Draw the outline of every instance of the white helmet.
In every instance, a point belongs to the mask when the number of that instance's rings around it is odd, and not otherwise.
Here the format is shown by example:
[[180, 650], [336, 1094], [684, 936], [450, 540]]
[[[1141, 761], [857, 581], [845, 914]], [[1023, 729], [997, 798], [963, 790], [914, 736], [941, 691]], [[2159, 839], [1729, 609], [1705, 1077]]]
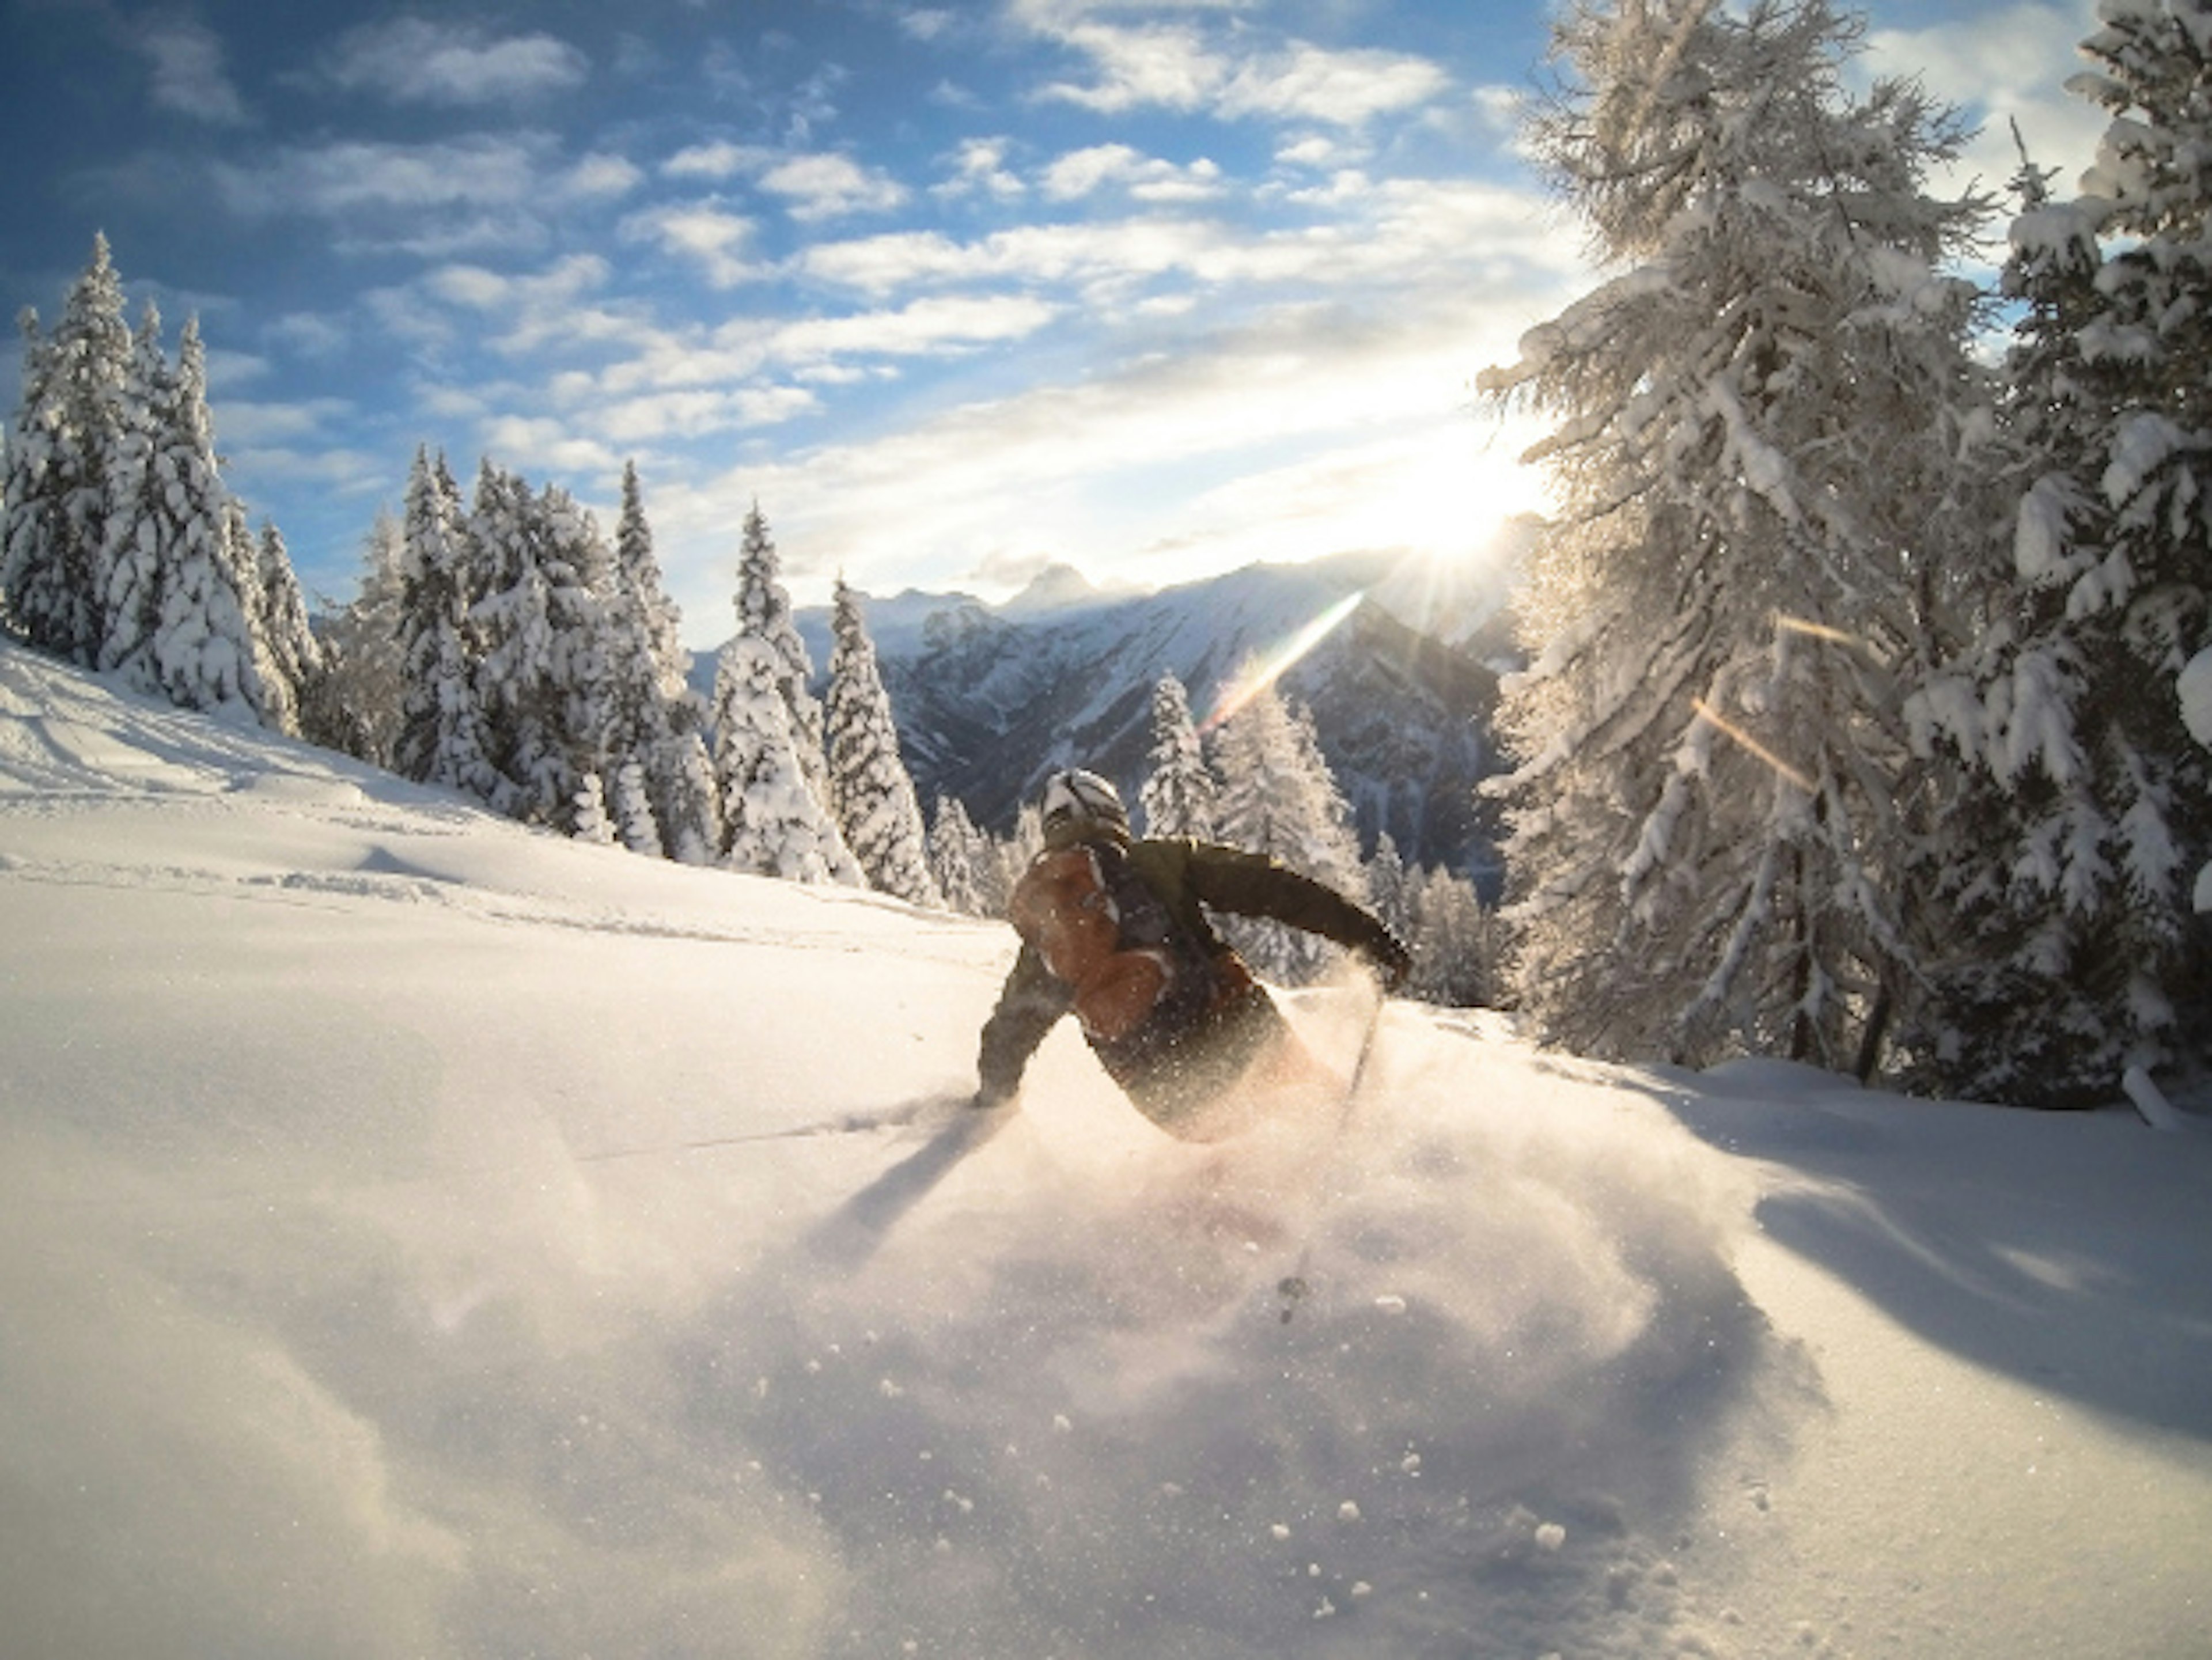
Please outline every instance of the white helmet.
[[1118, 793], [1110, 782], [1095, 773], [1080, 769], [1065, 769], [1051, 775], [1043, 787], [1039, 803], [1042, 828], [1048, 842], [1070, 838], [1084, 828], [1102, 824], [1126, 836], [1131, 830], [1127, 813]]

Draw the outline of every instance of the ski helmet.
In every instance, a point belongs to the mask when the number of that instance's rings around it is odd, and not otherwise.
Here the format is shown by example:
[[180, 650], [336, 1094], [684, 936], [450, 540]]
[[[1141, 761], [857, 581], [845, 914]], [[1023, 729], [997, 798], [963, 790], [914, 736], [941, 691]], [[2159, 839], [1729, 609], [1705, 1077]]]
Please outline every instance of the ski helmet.
[[1098, 775], [1084, 769], [1065, 769], [1054, 773], [1045, 782], [1040, 799], [1041, 822], [1048, 843], [1076, 838], [1083, 829], [1103, 826], [1126, 837], [1131, 830], [1127, 812], [1115, 786]]

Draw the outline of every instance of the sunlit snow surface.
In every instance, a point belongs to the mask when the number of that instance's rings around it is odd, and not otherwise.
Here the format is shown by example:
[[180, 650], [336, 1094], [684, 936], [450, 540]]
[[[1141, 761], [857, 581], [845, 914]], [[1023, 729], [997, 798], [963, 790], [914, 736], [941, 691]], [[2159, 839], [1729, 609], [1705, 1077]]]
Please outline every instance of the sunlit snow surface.
[[[1528, 1049], [1499, 1020], [1389, 1005], [1350, 1114], [1326, 1102], [1212, 1149], [1172, 1143], [1126, 1109], [1066, 1030], [1047, 1044], [1018, 1110], [969, 1114], [974, 1039], [1012, 951], [1004, 928], [558, 842], [323, 754], [118, 697], [100, 684], [0, 648], [0, 1614], [9, 1655], [1419, 1656], [2184, 1656], [2212, 1651], [2203, 1554], [2212, 1528], [2212, 1136], [2153, 1133], [2124, 1112], [2058, 1118], [1883, 1098], [1790, 1068], [1739, 1067], [1705, 1079], [1594, 1067]], [[1356, 987], [1297, 1000], [1311, 1046], [1348, 1071], [1370, 1006]]]

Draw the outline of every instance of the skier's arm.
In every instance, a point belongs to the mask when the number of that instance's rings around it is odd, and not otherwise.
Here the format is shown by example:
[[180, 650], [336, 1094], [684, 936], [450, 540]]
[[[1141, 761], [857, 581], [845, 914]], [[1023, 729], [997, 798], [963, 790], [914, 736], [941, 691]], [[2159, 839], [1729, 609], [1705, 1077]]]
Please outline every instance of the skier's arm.
[[1328, 885], [1298, 873], [1269, 856], [1214, 844], [1199, 843], [1192, 848], [1188, 868], [1191, 889], [1202, 902], [1216, 909], [1273, 920], [1325, 938], [1369, 958], [1392, 987], [1401, 982], [1411, 964], [1408, 951], [1378, 919]]
[[1027, 1062], [1050, 1029], [1072, 1006], [1073, 990], [1049, 973], [1036, 950], [1024, 943], [981, 1036], [978, 1062], [981, 1087], [975, 1104], [982, 1107], [997, 1106], [1014, 1096]]

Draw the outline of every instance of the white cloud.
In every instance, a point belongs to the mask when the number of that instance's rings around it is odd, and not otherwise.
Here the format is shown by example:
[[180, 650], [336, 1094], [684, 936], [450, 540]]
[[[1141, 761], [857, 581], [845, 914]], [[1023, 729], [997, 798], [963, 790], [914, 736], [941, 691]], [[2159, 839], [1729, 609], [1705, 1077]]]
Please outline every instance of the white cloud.
[[2099, 28], [2092, 0], [2055, 4], [2027, 0], [2002, 11], [1923, 29], [1882, 29], [1870, 33], [1865, 67], [1875, 73], [1911, 76], [1937, 97], [1956, 105], [1978, 122], [1980, 127], [1948, 189], [1977, 179], [1984, 190], [2002, 185], [2016, 172], [2019, 160], [2010, 127], [2016, 122], [2038, 165], [2061, 169], [2058, 189], [2070, 189], [2080, 170], [2091, 162], [2107, 118], [2087, 102], [2063, 92], [2063, 82], [2080, 68], [2079, 44]]
[[1474, 88], [1470, 94], [1479, 119], [1485, 127], [1496, 133], [1511, 134], [1516, 131], [1528, 108], [1530, 94], [1523, 88], [1510, 85], [1493, 84]]
[[325, 64], [327, 76], [341, 87], [377, 94], [398, 102], [462, 106], [502, 102], [569, 90], [588, 78], [589, 61], [576, 47], [544, 33], [492, 38], [474, 26], [407, 16], [349, 31]]
[[1247, 45], [1241, 36], [1229, 35], [1230, 47], [1213, 45], [1199, 27], [1181, 21], [1131, 26], [1096, 21], [1085, 11], [1031, 6], [1020, 14], [1036, 31], [1089, 58], [1094, 75], [1089, 82], [1053, 82], [1037, 95], [1112, 115], [1146, 106], [1182, 112], [1206, 110], [1226, 119], [1296, 119], [1354, 130], [1379, 115], [1413, 108], [1438, 96], [1449, 84], [1442, 69], [1423, 58], [1375, 49], [1334, 50], [1294, 40], [1270, 48]]
[[655, 242], [664, 252], [698, 266], [712, 286], [726, 289], [767, 276], [769, 268], [747, 257], [757, 228], [751, 219], [729, 211], [715, 201], [664, 205], [642, 211], [624, 221], [620, 233], [627, 240]]
[[744, 173], [753, 173], [773, 161], [774, 153], [753, 147], [720, 142], [690, 147], [677, 153], [663, 164], [661, 172], [672, 178], [725, 181]]
[[1285, 143], [1277, 149], [1275, 158], [1279, 164], [1320, 169], [1334, 168], [1345, 154], [1345, 148], [1338, 139], [1321, 135], [1307, 135]]
[[478, 433], [485, 451], [498, 465], [527, 473], [540, 472], [557, 477], [574, 477], [610, 472], [620, 467], [623, 459], [617, 450], [597, 441], [578, 435], [568, 423], [550, 418], [496, 414], [481, 422]]
[[1318, 223], [1255, 231], [1212, 221], [1146, 216], [1110, 222], [1027, 226], [962, 243], [934, 232], [906, 232], [815, 245], [799, 257], [805, 274], [870, 294], [886, 294], [908, 286], [1003, 280], [1038, 283], [1128, 285], [1179, 273], [1212, 284], [1304, 283], [1332, 290], [1377, 284], [1416, 285], [1483, 261], [1535, 262], [1547, 272], [1574, 265], [1575, 247], [1548, 234], [1541, 200], [1506, 187], [1466, 181], [1370, 180], [1356, 174], [1340, 178], [1323, 194], [1332, 214]]
[[1072, 103], [1100, 113], [1121, 113], [1143, 106], [1188, 112], [1205, 106], [1231, 77], [1226, 61], [1207, 49], [1197, 30], [1180, 26], [1156, 26], [1134, 28], [1085, 22], [1058, 27], [1049, 32], [1091, 58], [1097, 78], [1088, 84], [1056, 82], [1041, 89], [1040, 97]]
[[1282, 52], [1243, 64], [1224, 88], [1218, 106], [1222, 114], [1320, 121], [1354, 129], [1378, 115], [1413, 107], [1437, 97], [1449, 83], [1443, 70], [1425, 59], [1378, 50], [1329, 51], [1297, 41]]
[[226, 447], [227, 456], [242, 488], [240, 493], [251, 501], [262, 488], [281, 483], [310, 486], [321, 494], [357, 498], [369, 497], [391, 489], [392, 480], [392, 457], [349, 447], [301, 447], [278, 445]]
[[880, 170], [865, 168], [842, 155], [824, 153], [794, 156], [769, 167], [760, 177], [761, 188], [787, 201], [792, 216], [805, 222], [862, 212], [888, 211], [908, 200], [905, 188]]
[[155, 107], [216, 125], [240, 125], [250, 119], [243, 100], [228, 72], [222, 43], [210, 30], [190, 18], [171, 17], [150, 21], [131, 39], [131, 46], [149, 60], [152, 71], [150, 95]]
[[1027, 185], [1006, 167], [1010, 142], [1002, 137], [971, 138], [963, 141], [951, 158], [953, 177], [934, 187], [934, 194], [956, 197], [979, 192], [1001, 201], [1015, 201], [1027, 193]]
[[1138, 200], [1152, 203], [1186, 202], [1212, 199], [1224, 193], [1221, 169], [1204, 157], [1187, 167], [1143, 155], [1125, 144], [1095, 146], [1061, 156], [1045, 170], [1042, 183], [1047, 197], [1060, 202], [1085, 197], [1107, 185], [1120, 185]]
[[866, 355], [916, 356], [1020, 339], [1046, 326], [1060, 314], [1060, 307], [1026, 295], [935, 297], [919, 301], [902, 309], [802, 320], [780, 327], [771, 335], [769, 350], [779, 358], [795, 361]]
[[250, 162], [216, 161], [209, 166], [217, 202], [246, 216], [301, 216], [331, 222], [333, 246], [343, 252], [407, 252], [428, 259], [532, 252], [551, 242], [554, 225], [566, 209], [597, 207], [635, 181], [626, 162], [597, 153], [574, 163], [563, 159], [556, 141], [542, 132], [477, 135], [418, 145], [353, 139], [271, 151]]
[[935, 232], [908, 232], [814, 246], [800, 256], [799, 265], [811, 277], [879, 295], [913, 284], [1004, 279], [1054, 283], [1154, 276], [1176, 269], [1194, 269], [1218, 234], [1209, 228], [1182, 222], [1144, 220], [1104, 224], [1035, 225], [1000, 232], [972, 242], [958, 243]]
[[467, 204], [514, 205], [529, 200], [537, 191], [546, 146], [543, 140], [482, 135], [417, 146], [352, 139], [278, 151], [257, 165], [217, 164], [213, 173], [222, 198], [235, 210], [260, 214], [292, 213], [339, 218], [368, 209], [417, 210]]
[[[805, 569], [845, 568], [859, 585], [955, 580], [994, 558], [1022, 559], [1045, 545], [1100, 573], [1167, 581], [1261, 557], [1294, 557], [1388, 540], [1447, 549], [1473, 542], [1484, 512], [1522, 506], [1535, 487], [1510, 467], [1518, 436], [1500, 443], [1467, 412], [1468, 380], [1483, 362], [1510, 351], [1528, 303], [1501, 286], [1481, 293], [1437, 292], [1384, 317], [1306, 307], [1278, 307], [1243, 331], [1193, 339], [1175, 353], [1136, 356], [1070, 381], [966, 404], [866, 443], [830, 445], [738, 469], [704, 485], [690, 509], [703, 520], [738, 511], [754, 492], [773, 502], [782, 549]], [[1189, 501], [1137, 487], [1162, 466], [1214, 486]], [[1004, 511], [1010, 496], [1024, 503], [1018, 519]], [[879, 510], [887, 495], [899, 501], [896, 515]]]
[[725, 432], [768, 427], [817, 411], [820, 399], [800, 386], [763, 386], [725, 389], [697, 389], [637, 397], [606, 405], [597, 412], [597, 426], [617, 446], [629, 446], [673, 439], [698, 439]]
[[889, 211], [908, 200], [906, 188], [883, 171], [862, 167], [848, 156], [834, 153], [792, 154], [757, 146], [718, 142], [681, 149], [661, 165], [661, 173], [669, 178], [723, 183], [742, 177], [750, 178], [763, 192], [786, 201], [793, 217], [805, 222], [865, 211]]
[[337, 356], [350, 344], [351, 334], [341, 322], [317, 313], [289, 313], [279, 317], [263, 331], [265, 340], [276, 349], [308, 360], [324, 360]]
[[565, 194], [574, 198], [612, 198], [629, 194], [645, 181], [642, 171], [625, 158], [613, 154], [596, 153], [584, 156], [569, 171], [565, 181]]
[[259, 402], [225, 399], [219, 410], [221, 433], [227, 449], [234, 445], [258, 450], [323, 438], [335, 427], [343, 424], [358, 411], [354, 404], [344, 399], [325, 398], [289, 402]]

